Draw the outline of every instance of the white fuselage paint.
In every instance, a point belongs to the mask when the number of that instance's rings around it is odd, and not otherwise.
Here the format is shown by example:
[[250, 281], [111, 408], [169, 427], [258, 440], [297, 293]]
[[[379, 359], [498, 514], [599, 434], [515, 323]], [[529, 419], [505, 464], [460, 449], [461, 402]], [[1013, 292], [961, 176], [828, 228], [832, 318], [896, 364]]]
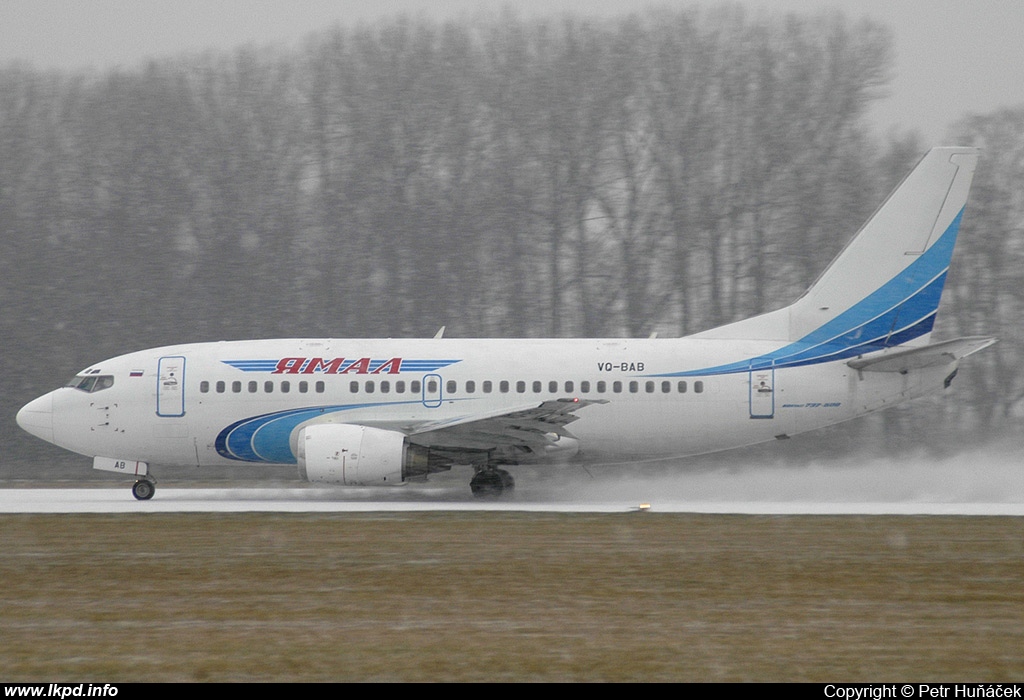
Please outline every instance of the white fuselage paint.
[[[37, 406], [52, 402], [53, 443], [80, 454], [169, 465], [213, 466], [245, 463], [219, 455], [216, 440], [229, 425], [252, 417], [300, 408], [346, 407], [331, 420], [363, 424], [408, 425], [530, 408], [550, 399], [604, 399], [607, 403], [583, 406], [567, 430], [580, 441], [576, 459], [589, 463], [643, 460], [704, 453], [757, 443], [844, 421], [941, 388], [957, 363], [905, 373], [857, 372], [842, 361], [774, 370], [770, 387], [759, 387], [758, 377], [747, 372], [702, 376], [664, 376], [760, 355], [780, 346], [778, 342], [696, 339], [495, 340], [411, 339], [403, 340], [257, 340], [180, 345], [132, 353], [99, 363], [83, 372], [114, 376], [112, 387], [92, 393], [64, 387], [34, 401]], [[224, 361], [315, 358], [326, 360], [340, 358], [458, 360], [436, 371], [369, 373], [365, 364], [349, 373], [301, 372], [298, 362], [288, 367], [291, 371], [242, 371]], [[161, 393], [160, 362], [166, 358], [184, 358], [181, 404]], [[289, 430], [287, 458], [279, 452], [263, 462], [294, 465], [297, 433], [308, 421]], [[425, 376], [440, 377], [440, 395], [424, 396]], [[413, 381], [422, 387], [413, 394]]]

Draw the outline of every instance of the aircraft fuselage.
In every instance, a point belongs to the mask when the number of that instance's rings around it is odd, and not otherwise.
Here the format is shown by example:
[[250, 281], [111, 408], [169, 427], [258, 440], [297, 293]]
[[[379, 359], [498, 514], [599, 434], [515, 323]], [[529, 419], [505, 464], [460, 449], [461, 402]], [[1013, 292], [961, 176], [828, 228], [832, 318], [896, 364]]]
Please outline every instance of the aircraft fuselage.
[[[569, 430], [584, 448], [575, 456], [590, 463], [658, 458], [697, 454], [743, 446], [840, 422], [939, 388], [952, 370], [950, 364], [908, 374], [859, 372], [842, 362], [711, 375], [689, 374], [693, 370], [769, 351], [771, 343], [684, 339], [504, 340], [261, 340], [180, 345], [128, 354], [90, 366], [76, 378], [108, 378], [109, 387], [63, 387], [25, 407], [22, 419], [52, 443], [81, 454], [170, 465], [212, 466], [245, 463], [295, 465], [297, 433], [308, 423], [336, 421], [398, 428], [512, 411], [556, 399], [602, 400], [608, 402], [583, 408]], [[430, 444], [429, 434], [413, 440]]]

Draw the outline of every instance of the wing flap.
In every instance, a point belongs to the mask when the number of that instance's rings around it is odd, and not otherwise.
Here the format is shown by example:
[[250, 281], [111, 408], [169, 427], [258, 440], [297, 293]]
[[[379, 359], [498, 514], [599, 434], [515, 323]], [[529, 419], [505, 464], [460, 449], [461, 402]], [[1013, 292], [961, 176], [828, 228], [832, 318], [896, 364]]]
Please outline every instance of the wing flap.
[[565, 427], [578, 419], [576, 411], [590, 405], [608, 403], [603, 399], [596, 400], [572, 398], [551, 400], [517, 409], [498, 411], [487, 414], [469, 415], [449, 420], [430, 422], [407, 428], [406, 432], [411, 437], [433, 445], [464, 449], [486, 449], [505, 446], [527, 447], [534, 451], [553, 445], [561, 438], [575, 439]]

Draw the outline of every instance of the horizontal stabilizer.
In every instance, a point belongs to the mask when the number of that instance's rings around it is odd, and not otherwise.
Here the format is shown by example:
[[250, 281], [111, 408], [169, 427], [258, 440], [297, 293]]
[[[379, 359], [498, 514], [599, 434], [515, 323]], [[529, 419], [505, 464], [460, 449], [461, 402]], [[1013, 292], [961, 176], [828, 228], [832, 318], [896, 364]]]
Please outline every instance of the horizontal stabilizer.
[[896, 351], [863, 359], [859, 358], [851, 360], [847, 363], [853, 369], [866, 371], [906, 373], [913, 370], [949, 364], [972, 354], [997, 342], [997, 338], [981, 336], [972, 336], [936, 343], [925, 346]]

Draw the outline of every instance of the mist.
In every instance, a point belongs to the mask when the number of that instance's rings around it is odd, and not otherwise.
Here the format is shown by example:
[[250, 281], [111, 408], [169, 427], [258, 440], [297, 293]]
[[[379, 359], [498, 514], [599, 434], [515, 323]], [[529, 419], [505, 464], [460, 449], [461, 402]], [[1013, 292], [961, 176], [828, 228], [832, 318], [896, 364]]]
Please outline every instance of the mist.
[[650, 503], [653, 509], [666, 504], [725, 502], [771, 503], [1024, 503], [1024, 475], [1019, 458], [1002, 445], [965, 451], [939, 458], [922, 454], [901, 458], [845, 456], [833, 461], [814, 461], [798, 466], [758, 466], [739, 460], [721, 466], [690, 468], [683, 464], [610, 468], [570, 468], [530, 482], [521, 476], [517, 481], [516, 499], [565, 500], [569, 502], [623, 501], [637, 504]]

